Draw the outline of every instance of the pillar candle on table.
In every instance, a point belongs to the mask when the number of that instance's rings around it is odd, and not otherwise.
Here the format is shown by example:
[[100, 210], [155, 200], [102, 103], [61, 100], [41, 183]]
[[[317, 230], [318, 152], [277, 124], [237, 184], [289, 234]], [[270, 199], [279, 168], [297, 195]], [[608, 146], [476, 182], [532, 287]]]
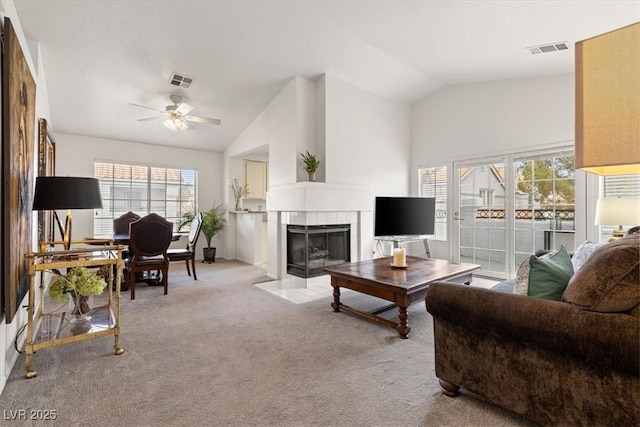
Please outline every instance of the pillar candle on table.
[[393, 259], [393, 264], [397, 266], [405, 266], [406, 264], [406, 249], [404, 248], [394, 248]]

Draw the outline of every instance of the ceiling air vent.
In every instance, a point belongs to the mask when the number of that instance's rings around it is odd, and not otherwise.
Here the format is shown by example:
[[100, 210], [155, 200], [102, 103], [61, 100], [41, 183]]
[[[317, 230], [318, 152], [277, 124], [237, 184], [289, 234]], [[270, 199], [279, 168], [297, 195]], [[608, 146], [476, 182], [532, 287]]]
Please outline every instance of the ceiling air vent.
[[566, 42], [557, 42], [548, 44], [530, 47], [525, 48], [529, 50], [531, 54], [535, 54], [552, 52], [559, 51], [568, 50], [570, 45]]
[[193, 79], [194, 78], [183, 75], [177, 73], [173, 73], [171, 76], [170, 80], [170, 84], [180, 87], [185, 88], [189, 88], [193, 81]]

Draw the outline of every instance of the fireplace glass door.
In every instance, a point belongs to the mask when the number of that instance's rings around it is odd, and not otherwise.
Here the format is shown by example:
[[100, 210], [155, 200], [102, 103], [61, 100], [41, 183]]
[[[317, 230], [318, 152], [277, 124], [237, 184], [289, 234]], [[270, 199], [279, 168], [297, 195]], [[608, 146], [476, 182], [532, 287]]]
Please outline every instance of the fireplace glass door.
[[350, 262], [350, 224], [341, 224], [339, 225], [317, 225], [313, 226], [297, 225], [287, 225], [287, 272], [298, 277], [308, 278], [323, 275], [322, 269], [329, 266]]

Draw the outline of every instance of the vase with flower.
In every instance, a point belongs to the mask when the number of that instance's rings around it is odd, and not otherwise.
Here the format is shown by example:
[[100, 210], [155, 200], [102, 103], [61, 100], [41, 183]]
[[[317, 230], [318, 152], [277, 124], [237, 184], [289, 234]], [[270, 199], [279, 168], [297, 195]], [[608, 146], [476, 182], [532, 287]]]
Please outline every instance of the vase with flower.
[[88, 322], [91, 318], [88, 313], [91, 311], [91, 302], [92, 296], [101, 294], [107, 285], [106, 281], [98, 275], [91, 272], [85, 267], [72, 268], [66, 275], [61, 275], [53, 282], [49, 288], [49, 295], [52, 300], [59, 301], [70, 301], [70, 311], [73, 316], [70, 322], [75, 323]]
[[236, 212], [241, 210], [240, 202], [242, 197], [246, 196], [249, 192], [248, 186], [247, 184], [241, 185], [238, 179], [234, 177], [231, 181], [230, 184], [234, 197], [235, 206], [234, 209]]

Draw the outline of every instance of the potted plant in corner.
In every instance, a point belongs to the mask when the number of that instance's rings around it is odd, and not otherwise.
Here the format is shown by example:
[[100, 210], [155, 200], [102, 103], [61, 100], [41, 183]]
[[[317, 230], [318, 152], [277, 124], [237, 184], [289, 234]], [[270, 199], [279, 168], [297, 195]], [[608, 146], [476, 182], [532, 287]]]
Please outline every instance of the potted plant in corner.
[[202, 232], [204, 235], [208, 246], [203, 249], [204, 262], [210, 263], [215, 261], [216, 248], [211, 246], [212, 239], [215, 235], [219, 235], [221, 231], [223, 231], [226, 226], [226, 220], [225, 216], [226, 212], [222, 204], [214, 205], [214, 207], [204, 212], [203, 213]]
[[320, 163], [313, 154], [309, 153], [307, 150], [306, 153], [300, 153], [301, 158], [305, 166], [306, 171], [308, 176], [308, 180], [313, 182], [317, 180], [315, 175], [319, 164]]

